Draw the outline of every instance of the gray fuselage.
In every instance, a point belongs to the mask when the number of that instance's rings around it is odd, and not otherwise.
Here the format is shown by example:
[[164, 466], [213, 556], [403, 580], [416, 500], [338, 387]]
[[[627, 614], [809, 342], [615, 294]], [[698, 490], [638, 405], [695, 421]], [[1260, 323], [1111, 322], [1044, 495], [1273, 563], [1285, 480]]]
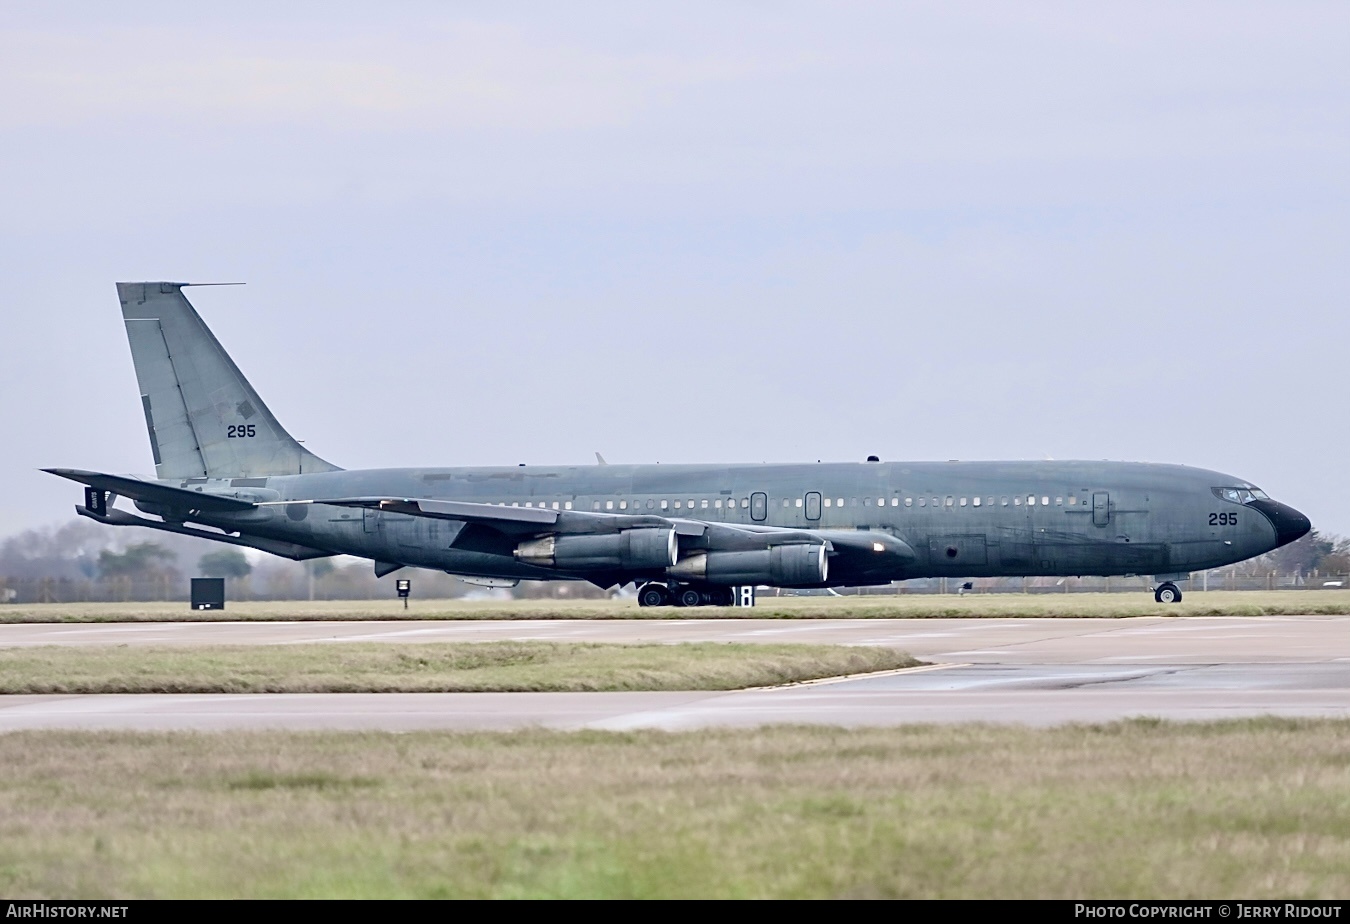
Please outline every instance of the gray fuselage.
[[[236, 479], [191, 479], [161, 483], [268, 504], [243, 513], [202, 515], [193, 519], [229, 530], [387, 562], [480, 576], [533, 579], [591, 577], [522, 562], [512, 554], [520, 539], [468, 524], [372, 509], [276, 502], [371, 496], [439, 499], [521, 507], [680, 518], [711, 523], [817, 531], [868, 531], [890, 534], [908, 546], [913, 556], [842, 557], [831, 563], [827, 585], [861, 585], [932, 576], [1177, 575], [1234, 563], [1266, 552], [1308, 531], [1307, 518], [1231, 475], [1178, 465], [1069, 461], [719, 465], [609, 465], [558, 467], [380, 469]], [[1222, 488], [1242, 488], [1246, 502], [1222, 496]], [[699, 544], [682, 539], [681, 553]]]

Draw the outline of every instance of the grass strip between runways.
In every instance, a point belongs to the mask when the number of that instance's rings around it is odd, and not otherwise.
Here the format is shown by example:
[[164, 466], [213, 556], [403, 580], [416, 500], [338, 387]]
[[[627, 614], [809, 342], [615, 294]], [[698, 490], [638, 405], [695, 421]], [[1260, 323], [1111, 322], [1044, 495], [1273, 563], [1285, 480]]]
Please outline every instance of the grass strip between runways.
[[520, 692], [728, 690], [911, 667], [921, 663], [903, 653], [882, 647], [703, 643], [634, 645], [505, 641], [408, 645], [328, 643], [276, 646], [149, 647], [45, 647], [0, 649], [0, 694], [185, 693]]
[[685, 732], [343, 733], [170, 733], [17, 732], [0, 736], [0, 893], [36, 898], [465, 898], [806, 897], [1148, 899], [1232, 896], [1250, 899], [1345, 898], [1350, 885], [1350, 721], [1256, 719], [1217, 723], [1130, 722], [1045, 729], [967, 725], [848, 729], [782, 727]]
[[635, 600], [412, 600], [406, 610], [398, 599], [337, 601], [231, 601], [225, 611], [189, 611], [183, 602], [0, 604], [0, 623], [50, 623], [377, 620], [574, 620], [828, 619], [863, 618], [916, 619], [947, 618], [1082, 618], [1115, 619], [1151, 616], [1179, 617], [1297, 615], [1350, 615], [1350, 590], [1194, 591], [1187, 587], [1181, 604], [1159, 604], [1143, 586], [1137, 589], [1118, 593], [1017, 593], [919, 594], [777, 597], [762, 594], [754, 607], [639, 607]]

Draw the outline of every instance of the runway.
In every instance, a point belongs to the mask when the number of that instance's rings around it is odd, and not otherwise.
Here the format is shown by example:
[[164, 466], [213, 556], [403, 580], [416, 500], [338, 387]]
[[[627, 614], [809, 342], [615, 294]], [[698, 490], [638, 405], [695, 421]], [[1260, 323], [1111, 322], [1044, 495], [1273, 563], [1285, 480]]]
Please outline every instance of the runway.
[[908, 671], [781, 688], [723, 693], [575, 693], [0, 696], [0, 731], [40, 728], [168, 730], [278, 729], [301, 730], [471, 730], [537, 727], [560, 729], [680, 729], [798, 723], [850, 726], [972, 721], [1037, 725], [1103, 721], [1142, 716], [1187, 720], [1257, 716], [1350, 717], [1350, 616], [1287, 616], [1234, 618], [857, 620], [715, 620], [48, 624], [0, 625], [0, 647], [47, 645], [231, 645], [518, 640], [625, 642], [797, 642], [886, 645], [910, 652], [933, 666]]

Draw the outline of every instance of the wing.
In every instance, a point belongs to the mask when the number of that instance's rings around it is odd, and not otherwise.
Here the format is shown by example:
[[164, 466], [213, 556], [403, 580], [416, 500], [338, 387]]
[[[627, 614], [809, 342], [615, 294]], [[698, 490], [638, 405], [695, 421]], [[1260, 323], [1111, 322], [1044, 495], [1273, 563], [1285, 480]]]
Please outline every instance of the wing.
[[794, 568], [786, 559], [799, 560], [795, 573], [819, 577], [803, 577], [802, 584], [825, 582], [824, 555], [836, 560], [844, 572], [864, 578], [869, 572], [889, 572], [916, 559], [913, 549], [902, 540], [886, 532], [837, 530], [823, 531], [753, 525], [735, 525], [694, 519], [584, 511], [571, 511], [428, 499], [384, 497], [327, 498], [300, 502], [388, 511], [412, 516], [457, 521], [486, 527], [516, 540], [515, 558], [574, 576], [603, 571], [608, 581], [626, 572], [661, 573], [712, 580], [719, 569], [748, 583], [753, 575], [785, 574]]
[[641, 528], [673, 528], [681, 536], [701, 536], [706, 525], [699, 521], [643, 515], [630, 515], [580, 511], [561, 511], [469, 502], [385, 497], [357, 497], [300, 501], [271, 502], [279, 504], [307, 503], [373, 509], [416, 516], [488, 525], [507, 533], [536, 535], [558, 531], [570, 533], [602, 533]]

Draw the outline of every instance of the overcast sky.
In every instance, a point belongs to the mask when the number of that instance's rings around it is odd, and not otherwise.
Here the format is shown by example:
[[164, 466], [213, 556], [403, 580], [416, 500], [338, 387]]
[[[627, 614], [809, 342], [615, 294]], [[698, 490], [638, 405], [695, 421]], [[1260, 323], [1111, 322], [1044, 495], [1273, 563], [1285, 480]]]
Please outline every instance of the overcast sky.
[[189, 297], [285, 426], [318, 454], [344, 467], [592, 462], [598, 449], [612, 462], [1075, 458], [1178, 462], [1231, 472], [1305, 511], [1320, 529], [1350, 536], [1350, 63], [1350, 5], [1340, 3], [707, 3], [92, 4], [4, 2], [0, 26], [0, 535], [69, 519], [79, 488], [35, 471], [44, 466], [154, 472], [113, 283], [119, 280], [247, 281], [246, 287], [189, 290]]

